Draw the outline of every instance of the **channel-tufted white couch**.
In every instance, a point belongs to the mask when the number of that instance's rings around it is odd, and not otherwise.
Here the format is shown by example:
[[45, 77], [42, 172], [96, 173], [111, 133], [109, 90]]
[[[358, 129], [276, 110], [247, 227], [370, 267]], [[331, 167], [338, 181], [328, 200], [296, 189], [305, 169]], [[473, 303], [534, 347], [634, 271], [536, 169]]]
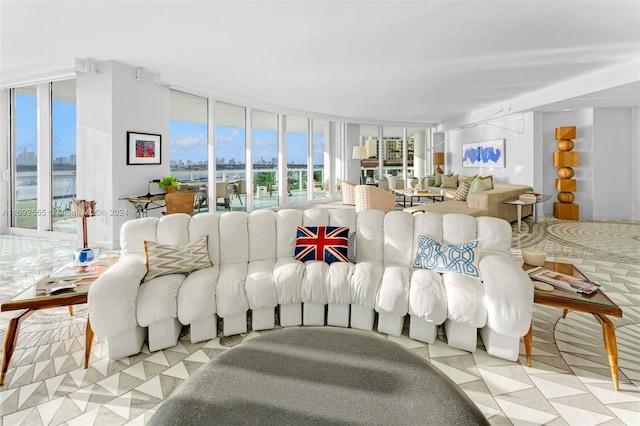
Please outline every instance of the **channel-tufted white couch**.
[[[452, 214], [412, 214], [399, 211], [385, 213], [377, 210], [325, 209], [316, 208], [303, 211], [291, 209], [272, 211], [206, 213], [193, 216], [178, 214], [157, 218], [141, 218], [126, 222], [121, 229], [121, 259], [91, 285], [88, 300], [90, 322], [96, 334], [107, 337], [110, 358], [114, 359], [139, 353], [148, 333], [149, 350], [154, 351], [176, 345], [182, 325], [189, 325], [193, 343], [217, 336], [217, 317], [222, 318], [224, 336], [247, 332], [247, 315], [251, 315], [251, 327], [256, 330], [274, 328], [277, 309], [280, 326], [325, 325], [373, 330], [375, 312], [378, 313], [377, 331], [397, 336], [401, 334], [405, 316], [410, 315], [410, 338], [434, 343], [438, 325], [444, 323], [448, 345], [473, 352], [476, 348], [478, 328], [489, 354], [509, 360], [518, 359], [520, 337], [526, 334], [531, 324], [533, 290], [530, 280], [510, 255], [511, 226], [503, 219]], [[445, 244], [457, 244], [476, 239], [482, 241], [482, 253], [479, 265], [482, 281], [459, 274], [412, 268], [418, 235], [427, 235]], [[355, 233], [356, 263], [344, 262], [327, 263], [316, 261], [302, 262], [294, 259], [297, 226], [315, 226], [320, 225], [346, 226]], [[181, 246], [208, 234], [209, 255], [213, 266], [185, 274], [164, 275], [140, 284], [146, 272], [143, 240]]]

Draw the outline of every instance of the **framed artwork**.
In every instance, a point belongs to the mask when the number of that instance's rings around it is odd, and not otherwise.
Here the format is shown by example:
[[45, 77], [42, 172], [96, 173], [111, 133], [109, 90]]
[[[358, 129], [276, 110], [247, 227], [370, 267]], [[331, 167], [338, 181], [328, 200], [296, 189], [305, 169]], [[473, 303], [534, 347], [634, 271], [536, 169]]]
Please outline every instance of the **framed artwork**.
[[505, 139], [498, 139], [489, 141], [463, 144], [462, 147], [462, 163], [463, 167], [497, 167], [504, 168], [505, 164], [504, 155]]
[[161, 135], [135, 132], [127, 132], [127, 165], [136, 165], [161, 164]]

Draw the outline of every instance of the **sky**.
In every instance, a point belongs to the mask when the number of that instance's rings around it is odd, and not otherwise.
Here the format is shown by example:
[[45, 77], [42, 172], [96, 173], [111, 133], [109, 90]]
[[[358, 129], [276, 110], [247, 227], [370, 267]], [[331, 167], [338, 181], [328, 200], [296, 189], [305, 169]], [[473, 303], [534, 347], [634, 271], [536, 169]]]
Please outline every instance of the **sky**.
[[[54, 100], [52, 109], [53, 121], [52, 125], [53, 139], [52, 155], [54, 159], [58, 157], [67, 157], [76, 153], [76, 104], [68, 102]], [[15, 116], [16, 148], [18, 154], [22, 152], [23, 148], [27, 148], [27, 152], [37, 152], [37, 122], [36, 97], [22, 94], [16, 94], [16, 112]]]
[[[204, 124], [173, 120], [170, 120], [170, 147], [172, 160], [180, 160], [205, 161], [207, 153], [207, 126]], [[246, 133], [244, 128], [238, 128], [223, 126], [216, 126], [216, 158], [223, 158], [227, 164], [231, 158], [244, 163], [245, 157], [245, 143]], [[261, 158], [267, 161], [277, 157], [277, 132], [254, 129], [252, 133], [253, 137], [253, 161], [256, 162]], [[287, 136], [287, 163], [306, 164], [306, 134], [289, 132]], [[324, 134], [314, 134], [314, 154], [313, 158], [314, 164], [323, 164]]]
[[[205, 161], [207, 156], [207, 125], [175, 120], [170, 120], [169, 151], [170, 159], [196, 162]], [[76, 153], [76, 103], [53, 100], [53, 158], [70, 156]], [[31, 152], [37, 152], [37, 132], [36, 97], [31, 95], [16, 94], [16, 143], [17, 153], [21, 153], [24, 147]], [[216, 126], [216, 157], [225, 159], [227, 163], [232, 159], [244, 163], [245, 157], [245, 129], [222, 126]], [[268, 162], [277, 157], [277, 132], [253, 129], [253, 161], [258, 162], [261, 158]], [[287, 163], [306, 164], [306, 133], [297, 133], [289, 132], [287, 136]], [[323, 163], [324, 134], [314, 134], [313, 149], [313, 162], [318, 165]], [[124, 134], [121, 143], [126, 143]]]

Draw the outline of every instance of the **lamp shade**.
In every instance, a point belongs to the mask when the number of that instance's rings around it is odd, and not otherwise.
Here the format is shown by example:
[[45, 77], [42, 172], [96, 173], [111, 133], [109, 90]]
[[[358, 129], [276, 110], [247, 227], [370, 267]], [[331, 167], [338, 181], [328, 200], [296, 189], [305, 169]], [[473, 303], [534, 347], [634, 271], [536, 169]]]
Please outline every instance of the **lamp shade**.
[[433, 155], [433, 161], [434, 165], [443, 165], [444, 163], [444, 152], [434, 152]]
[[367, 150], [365, 146], [354, 146], [353, 149], [352, 155], [352, 159], [356, 159], [360, 160], [368, 158]]

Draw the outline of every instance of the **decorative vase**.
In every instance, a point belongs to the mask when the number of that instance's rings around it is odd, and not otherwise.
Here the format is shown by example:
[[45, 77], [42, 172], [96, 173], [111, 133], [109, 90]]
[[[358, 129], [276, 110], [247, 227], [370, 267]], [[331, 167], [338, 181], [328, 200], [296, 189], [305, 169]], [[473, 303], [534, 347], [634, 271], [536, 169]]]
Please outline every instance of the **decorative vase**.
[[169, 186], [165, 188], [165, 190], [168, 194], [169, 193], [173, 192], [173, 188], [174, 190], [173, 186]]

